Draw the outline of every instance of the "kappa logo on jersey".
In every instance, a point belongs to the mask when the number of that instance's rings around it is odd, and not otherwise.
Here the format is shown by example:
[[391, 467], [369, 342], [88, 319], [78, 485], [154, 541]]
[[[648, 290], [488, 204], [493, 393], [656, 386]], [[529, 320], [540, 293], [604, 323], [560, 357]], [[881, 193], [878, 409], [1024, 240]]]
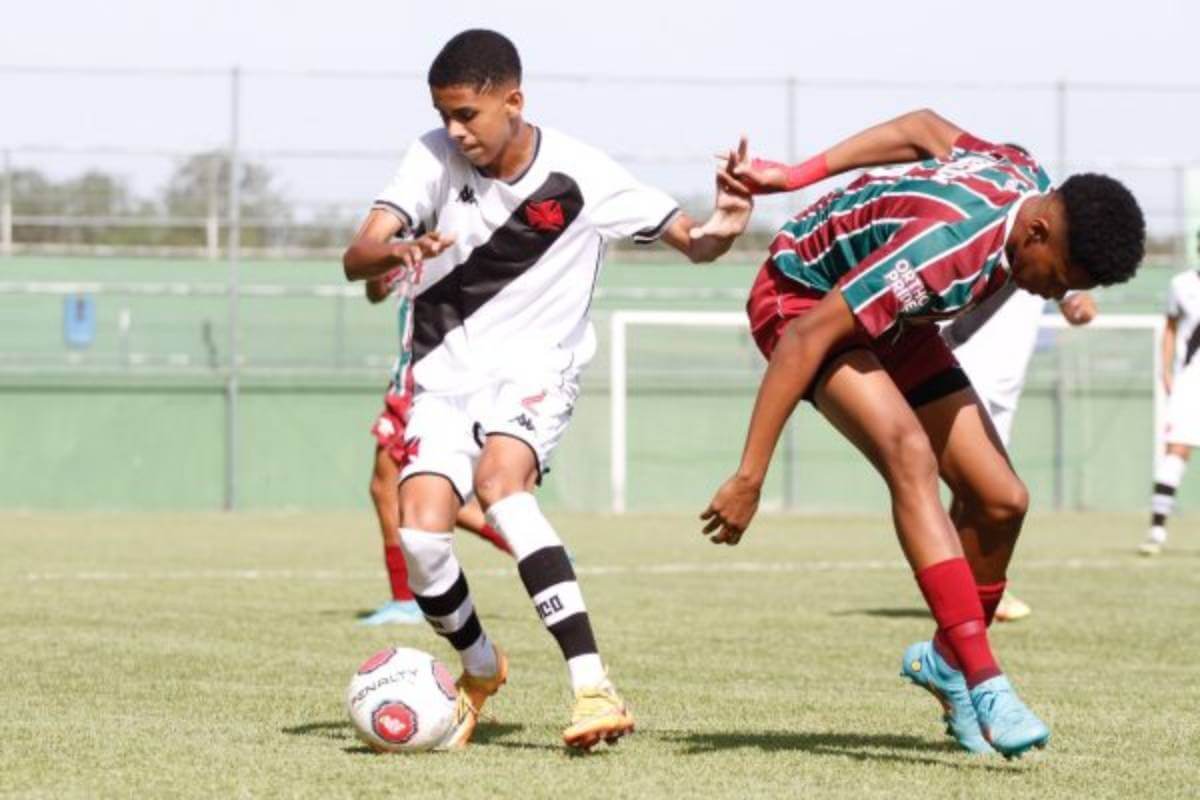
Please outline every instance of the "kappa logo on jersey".
[[520, 414], [509, 420], [531, 432], [535, 430], [532, 420], [525, 414]]
[[464, 185], [457, 198], [460, 203], [477, 205], [477, 200], [476, 195], [472, 187], [468, 185]]
[[531, 227], [539, 231], [554, 232], [561, 231], [565, 225], [563, 209], [557, 200], [551, 199], [538, 202], [529, 202], [525, 208], [525, 214], [526, 220]]
[[915, 311], [925, 306], [929, 299], [928, 292], [920, 278], [907, 260], [900, 260], [893, 269], [885, 274], [885, 278], [902, 309], [907, 312]]

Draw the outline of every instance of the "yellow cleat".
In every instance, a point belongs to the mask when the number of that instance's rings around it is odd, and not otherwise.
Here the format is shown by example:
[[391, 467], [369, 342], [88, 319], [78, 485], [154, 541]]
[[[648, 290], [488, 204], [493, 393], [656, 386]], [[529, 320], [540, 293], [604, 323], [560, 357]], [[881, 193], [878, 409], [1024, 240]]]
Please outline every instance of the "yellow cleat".
[[491, 676], [476, 676], [464, 671], [455, 684], [458, 691], [453, 725], [445, 740], [435, 749], [439, 750], [462, 750], [468, 745], [478, 722], [481, 711], [488, 698], [496, 694], [500, 687], [505, 684], [508, 676], [508, 660], [505, 654], [493, 644], [497, 665], [497, 672]]
[[995, 620], [1001, 622], [1013, 622], [1029, 616], [1033, 612], [1030, 606], [1009, 592], [1005, 592], [995, 612]]
[[588, 751], [602, 740], [612, 745], [622, 737], [633, 732], [635, 728], [634, 717], [608, 680], [596, 686], [582, 688], [576, 692], [571, 724], [563, 731], [563, 740], [566, 746]]

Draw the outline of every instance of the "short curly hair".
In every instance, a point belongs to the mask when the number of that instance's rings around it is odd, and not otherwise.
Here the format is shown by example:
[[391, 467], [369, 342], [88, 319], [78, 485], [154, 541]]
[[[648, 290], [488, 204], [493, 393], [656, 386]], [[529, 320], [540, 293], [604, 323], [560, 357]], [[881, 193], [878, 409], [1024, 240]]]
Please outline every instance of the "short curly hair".
[[1106, 175], [1083, 173], [1069, 177], [1058, 189], [1064, 203], [1067, 222], [1068, 260], [1089, 273], [1101, 287], [1129, 281], [1144, 257], [1146, 232], [1144, 216], [1134, 196], [1122, 183]]
[[521, 62], [515, 45], [505, 36], [495, 31], [483, 29], [469, 29], [454, 36], [445, 44], [432, 63], [428, 72], [428, 82], [431, 87], [439, 88], [464, 85], [470, 86], [481, 92], [486, 87], [512, 81], [520, 84], [522, 73]]

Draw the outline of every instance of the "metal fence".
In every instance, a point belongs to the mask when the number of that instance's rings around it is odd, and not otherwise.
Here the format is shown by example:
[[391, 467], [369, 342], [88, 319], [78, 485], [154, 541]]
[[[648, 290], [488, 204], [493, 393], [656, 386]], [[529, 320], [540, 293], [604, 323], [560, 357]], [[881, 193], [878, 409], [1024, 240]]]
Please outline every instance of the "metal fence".
[[[237, 506], [238, 400], [243, 361], [242, 256], [334, 252], [392, 170], [403, 145], [437, 123], [420, 73], [313, 70], [42, 68], [0, 65], [0, 99], [6, 114], [0, 137], [0, 256], [45, 252], [129, 252], [195, 256], [229, 265], [217, 288], [226, 304], [220, 333], [229, 357], [222, 362], [226, 402], [226, 508]], [[866, 125], [916, 107], [929, 106], [982, 135], [1018, 142], [1043, 158], [1054, 174], [1091, 169], [1107, 171], [1127, 182], [1144, 203], [1158, 258], [1179, 263], [1189, 257], [1190, 232], [1200, 224], [1200, 154], [1193, 131], [1200, 84], [1128, 84], [1056, 81], [1036, 82], [810, 80], [791, 75], [733, 79], [710, 76], [533, 74], [525, 82], [531, 120], [567, 130], [607, 151], [646, 180], [669, 190], [687, 205], [703, 208], [711, 195], [712, 153], [747, 131], [755, 151], [794, 161]], [[98, 201], [76, 203], [68, 213], [23, 208], [17, 196], [16, 178], [36, 172], [60, 188], [91, 169], [118, 176], [126, 193], [120, 214]], [[202, 164], [187, 212], [161, 199], [172, 176], [197, 158]], [[763, 199], [755, 219], [770, 228], [806, 200], [797, 195]], [[250, 169], [261, 169], [266, 188], [284, 203], [254, 205]], [[116, 245], [81, 235], [80, 231], [128, 233]], [[183, 243], [162, 235], [164, 231], [188, 231]], [[87, 194], [83, 183], [70, 190]]]

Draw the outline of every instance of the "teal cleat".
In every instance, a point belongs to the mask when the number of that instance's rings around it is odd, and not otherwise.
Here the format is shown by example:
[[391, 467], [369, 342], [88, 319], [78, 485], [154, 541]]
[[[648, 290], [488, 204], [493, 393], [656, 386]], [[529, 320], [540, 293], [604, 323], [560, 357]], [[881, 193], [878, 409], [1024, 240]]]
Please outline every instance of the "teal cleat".
[[418, 624], [424, 621], [424, 616], [415, 600], [400, 601], [392, 600], [385, 603], [369, 615], [359, 621], [359, 625], [374, 626], [392, 624]]
[[985, 681], [970, 690], [970, 697], [984, 735], [993, 747], [1009, 759], [1018, 757], [1031, 748], [1044, 748], [1050, 737], [1050, 730], [1017, 696], [1006, 676], [1000, 675]]
[[993, 748], [984, 737], [963, 674], [949, 665], [937, 652], [930, 641], [911, 644], [904, 653], [901, 676], [931, 693], [943, 707], [947, 734], [953, 737], [962, 748], [972, 753], [982, 754], [993, 752]]

